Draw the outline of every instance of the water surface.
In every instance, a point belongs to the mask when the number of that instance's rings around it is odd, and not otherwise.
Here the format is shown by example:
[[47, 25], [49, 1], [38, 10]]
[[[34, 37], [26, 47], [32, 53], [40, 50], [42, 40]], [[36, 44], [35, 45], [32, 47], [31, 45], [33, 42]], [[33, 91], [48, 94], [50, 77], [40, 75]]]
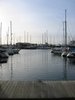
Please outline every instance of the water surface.
[[22, 50], [18, 53], [20, 54], [16, 54], [12, 56], [9, 56], [7, 63], [0, 64], [0, 80], [40, 80], [38, 79], [45, 80], [74, 80], [75, 78], [75, 59], [64, 59], [63, 57], [51, 54], [50, 50]]

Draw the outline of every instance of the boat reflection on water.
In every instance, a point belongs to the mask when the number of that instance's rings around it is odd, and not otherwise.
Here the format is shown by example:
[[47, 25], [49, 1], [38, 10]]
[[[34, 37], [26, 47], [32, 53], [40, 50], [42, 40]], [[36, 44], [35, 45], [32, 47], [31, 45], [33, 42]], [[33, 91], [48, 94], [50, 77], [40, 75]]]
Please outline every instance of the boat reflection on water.
[[0, 63], [7, 63], [8, 59], [9, 58], [0, 58]]
[[13, 80], [13, 59], [11, 55], [11, 62], [10, 67], [11, 73], [10, 80]]
[[3, 75], [2, 64], [1, 62], [0, 64], [0, 79], [2, 80]]
[[69, 65], [70, 64], [71, 64], [75, 65], [75, 58], [68, 58]]
[[67, 80], [67, 58], [66, 57], [64, 58], [63, 59], [64, 64], [63, 62], [64, 65], [63, 66], [64, 70], [63, 68], [63, 73], [64, 75], [63, 80]]

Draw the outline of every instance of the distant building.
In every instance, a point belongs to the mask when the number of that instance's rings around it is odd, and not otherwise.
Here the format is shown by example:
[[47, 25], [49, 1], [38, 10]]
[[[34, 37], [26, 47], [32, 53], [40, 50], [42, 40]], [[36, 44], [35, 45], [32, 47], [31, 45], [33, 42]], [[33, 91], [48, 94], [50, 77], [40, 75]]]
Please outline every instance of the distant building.
[[21, 49], [33, 49], [37, 48], [37, 44], [25, 43], [24, 43], [18, 42], [20, 43], [16, 43], [16, 47], [20, 48]]

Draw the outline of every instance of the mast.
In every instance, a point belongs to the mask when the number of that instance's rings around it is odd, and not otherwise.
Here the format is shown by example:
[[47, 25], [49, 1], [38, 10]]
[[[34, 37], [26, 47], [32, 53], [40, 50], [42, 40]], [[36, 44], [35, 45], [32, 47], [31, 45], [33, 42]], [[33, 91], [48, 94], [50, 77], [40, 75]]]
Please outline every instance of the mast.
[[46, 35], [47, 41], [46, 41], [48, 44], [48, 30], [46, 30], [47, 37]]
[[65, 44], [64, 40], [65, 42], [64, 35], [64, 20], [63, 23], [63, 45]]
[[28, 31], [27, 33], [27, 44], [28, 42]]
[[8, 26], [7, 38], [7, 45], [8, 47], [8, 42], [9, 32], [9, 28]]
[[43, 32], [42, 34], [42, 45], [43, 43]]
[[67, 23], [66, 18], [67, 20], [66, 16], [67, 10], [65, 8], [65, 47], [67, 47]]
[[10, 44], [12, 47], [12, 21], [10, 21], [10, 33], [11, 37]]
[[31, 34], [30, 36], [30, 44], [31, 42]]
[[46, 33], [44, 33], [44, 45], [46, 42]]
[[26, 42], [25, 39], [26, 41], [25, 37], [26, 39], [25, 32], [24, 30], [24, 43]]
[[1, 21], [0, 30], [0, 45], [2, 45], [2, 23]]

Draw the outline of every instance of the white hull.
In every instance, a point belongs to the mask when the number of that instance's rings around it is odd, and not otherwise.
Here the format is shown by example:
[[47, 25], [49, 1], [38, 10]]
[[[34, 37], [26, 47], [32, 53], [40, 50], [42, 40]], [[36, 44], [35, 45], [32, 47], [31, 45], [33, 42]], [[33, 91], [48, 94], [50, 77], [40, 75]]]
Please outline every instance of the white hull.
[[67, 57], [70, 58], [75, 58], [75, 52], [71, 52], [67, 54]]
[[66, 57], [67, 57], [68, 52], [64, 51], [65, 52], [62, 52], [61, 56]]
[[51, 53], [59, 55], [63, 54], [62, 53], [62, 48], [55, 48], [51, 50]]

